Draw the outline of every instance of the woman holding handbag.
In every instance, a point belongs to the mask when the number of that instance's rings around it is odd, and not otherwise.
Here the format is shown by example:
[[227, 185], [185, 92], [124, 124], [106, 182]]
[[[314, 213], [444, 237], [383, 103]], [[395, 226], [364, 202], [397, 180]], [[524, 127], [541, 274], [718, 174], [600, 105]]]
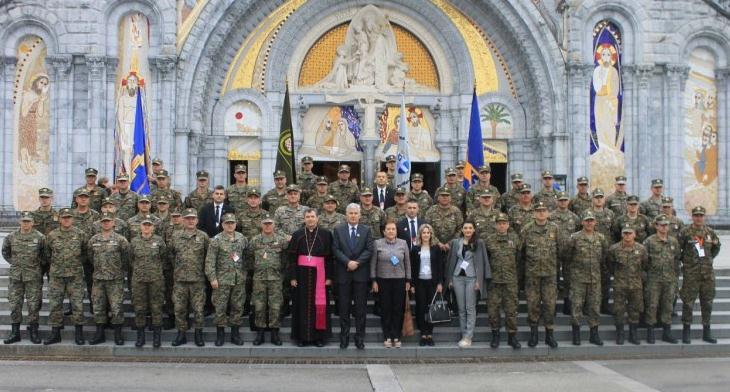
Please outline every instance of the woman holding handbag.
[[433, 236], [433, 227], [427, 223], [418, 228], [417, 242], [412, 246], [410, 255], [411, 263], [411, 274], [413, 281], [411, 291], [415, 294], [416, 306], [416, 318], [417, 326], [421, 334], [418, 346], [434, 346], [433, 334], [433, 324], [425, 320], [428, 309], [436, 293], [442, 293], [443, 289], [442, 283], [443, 279], [443, 253]]
[[458, 342], [459, 347], [464, 348], [471, 346], [476, 320], [476, 312], [477, 294], [481, 294], [481, 298], [486, 298], [486, 288], [485, 281], [492, 278], [485, 245], [475, 234], [475, 224], [470, 221], [465, 221], [462, 226], [462, 237], [451, 240], [447, 260], [447, 266], [444, 273], [446, 282], [449, 288], [453, 288], [458, 303], [460, 324], [462, 339]]
[[406, 293], [410, 290], [411, 272], [409, 249], [406, 241], [396, 237], [397, 231], [395, 222], [389, 220], [384, 227], [384, 238], [374, 241], [371, 263], [372, 290], [379, 295], [381, 307], [381, 321], [384, 338], [384, 347], [389, 348], [394, 347], [398, 348], [402, 346], [400, 341], [404, 315]]

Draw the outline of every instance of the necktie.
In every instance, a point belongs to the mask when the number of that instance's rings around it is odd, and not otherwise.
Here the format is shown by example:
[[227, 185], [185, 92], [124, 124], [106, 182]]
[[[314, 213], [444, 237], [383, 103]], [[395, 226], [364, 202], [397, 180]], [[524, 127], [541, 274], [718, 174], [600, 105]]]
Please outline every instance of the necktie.
[[351, 248], [354, 248], [355, 244], [356, 233], [356, 229], [353, 225], [353, 227], [351, 227], [350, 241]]
[[380, 206], [382, 210], [384, 208], [385, 200], [384, 190], [381, 187], [380, 192]]
[[417, 237], [416, 225], [415, 224], [415, 219], [411, 219], [410, 221], [411, 239], [411, 244], [412, 246], [415, 242]]
[[220, 206], [218, 205], [216, 205], [215, 216], [216, 214], [216, 226], [219, 226], [220, 224]]

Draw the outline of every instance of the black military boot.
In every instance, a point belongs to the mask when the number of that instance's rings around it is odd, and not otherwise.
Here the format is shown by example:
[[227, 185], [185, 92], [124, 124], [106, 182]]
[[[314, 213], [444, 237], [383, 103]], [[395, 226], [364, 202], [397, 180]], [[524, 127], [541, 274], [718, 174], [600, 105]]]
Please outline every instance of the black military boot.
[[531, 326], [530, 329], [530, 337], [528, 341], [528, 346], [531, 347], [535, 347], [538, 343], [538, 330], [537, 326]]
[[187, 342], [186, 335], [186, 331], [180, 330], [178, 330], [178, 333], [175, 339], [171, 344], [174, 348], [175, 347], [186, 344]]
[[282, 344], [282, 342], [279, 336], [279, 329], [277, 328], [273, 328], [271, 332], [271, 343], [277, 346], [281, 346]]
[[703, 325], [703, 331], [702, 340], [709, 343], [715, 344], [717, 343], [717, 339], [715, 339], [712, 335], [710, 325]]
[[664, 324], [663, 326], [662, 341], [674, 344], [678, 343], [677, 339], [673, 337], [673, 336], [671, 332], [671, 324]]
[[161, 345], [161, 328], [160, 326], [157, 326], [153, 327], [153, 347], [158, 349]]
[[238, 346], [242, 346], [244, 343], [240, 336], [239, 330], [239, 326], [232, 326], [231, 329], [231, 343]]
[[563, 302], [563, 314], [566, 315], [571, 315], [571, 307], [572, 305], [570, 299], [566, 297]]
[[595, 327], [591, 327], [590, 329], [589, 342], [595, 345], [599, 346], [603, 346], [603, 342], [600, 337], [598, 332], [598, 328], [597, 326]]
[[646, 339], [648, 344], [655, 344], [655, 340], [654, 329], [652, 326], [648, 326], [650, 327], [647, 327], [647, 339]]
[[137, 331], [137, 338], [134, 346], [140, 348], [144, 346], [146, 342], [146, 338], [144, 328], [138, 328]]
[[20, 332], [20, 323], [12, 323], [11, 328], [11, 333], [8, 337], [8, 338], [3, 341], [4, 344], [10, 344], [14, 343], [19, 342], [21, 341]]
[[52, 327], [52, 331], [50, 336], [42, 343], [45, 345], [49, 345], [61, 342], [61, 337], [60, 332], [61, 328], [59, 327]]
[[[114, 340], [115, 344], [119, 346], [124, 345], [124, 338], [122, 332], [122, 326], [121, 324], [118, 324], [114, 325]], [[141, 330], [144, 336], [144, 327], [140, 327], [139, 330]]]
[[685, 344], [690, 344], [691, 342], [691, 325], [689, 324], [684, 324], [683, 327], [682, 338], [682, 342]]
[[40, 344], [41, 342], [38, 331], [39, 326], [38, 323], [32, 323], [34, 324], [30, 324], [28, 328], [30, 337], [30, 341], [34, 344]]
[[512, 347], [514, 349], [520, 349], [521, 345], [518, 341], [516, 337], [516, 333], [514, 332], [508, 332], [508, 345]]
[[86, 343], [85, 342], [83, 334], [83, 325], [76, 325], [75, 328], [75, 341], [76, 345], [83, 345]]
[[619, 345], [623, 345], [624, 343], [624, 328], [623, 324], [616, 324], [616, 344]]
[[205, 346], [205, 342], [203, 336], [203, 329], [201, 328], [196, 328], [194, 334], [194, 338], [195, 344], [196, 346], [201, 347]]
[[572, 344], [577, 346], [581, 345], [580, 329], [580, 325], [572, 325]]
[[499, 329], [493, 329], [492, 332], [492, 338], [490, 343], [490, 347], [494, 349], [495, 349], [499, 347], [500, 339], [500, 333]]
[[95, 334], [91, 341], [88, 343], [91, 345], [96, 345], [105, 342], [105, 329], [104, 324], [97, 324]]
[[638, 335], [638, 325], [634, 323], [629, 325], [629, 336], [628, 341], [633, 344], [635, 345], [639, 345], [640, 341]]
[[265, 338], [264, 333], [264, 331], [261, 327], [257, 332], [256, 338], [254, 339], [253, 344], [254, 346], [258, 346], [262, 344], [263, 343]]
[[214, 344], [219, 347], [223, 345], [224, 344], [225, 336], [225, 331], [224, 327], [217, 327], [216, 330], [216, 339]]
[[545, 332], [546, 333], [545, 340], [545, 344], [554, 349], [558, 347], [557, 341], [554, 339], [553, 330], [551, 329], [547, 329], [546, 327]]

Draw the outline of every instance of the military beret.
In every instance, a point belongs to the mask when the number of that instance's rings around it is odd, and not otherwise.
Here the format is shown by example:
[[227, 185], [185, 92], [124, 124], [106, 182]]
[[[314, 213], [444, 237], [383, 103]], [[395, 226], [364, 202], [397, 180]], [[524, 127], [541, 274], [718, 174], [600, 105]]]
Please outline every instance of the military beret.
[[523, 182], [523, 175], [520, 173], [515, 173], [511, 175], [511, 182]]
[[146, 195], [140, 195], [137, 200], [138, 204], [139, 203], [147, 202], [145, 203], [151, 203], [151, 199]]
[[269, 214], [263, 214], [262, 217], [261, 222], [264, 223], [274, 223], [275, 220], [274, 219], [273, 215]]
[[107, 197], [103, 199], [101, 204], [102, 206], [112, 204], [110, 205], [115, 205], [115, 202], [109, 197]]
[[373, 194], [372, 188], [368, 187], [363, 187], [360, 192], [360, 196], [374, 195]]
[[287, 177], [283, 170], [276, 170], [273, 174], [273, 176], [275, 179], [278, 178], [285, 178]]
[[466, 164], [467, 163], [463, 160], [459, 160], [456, 165], [455, 168], [464, 168]]
[[22, 211], [20, 215], [20, 221], [30, 221], [32, 222], [34, 220], [32, 212], [28, 211]]
[[51, 188], [43, 187], [45, 188], [40, 188], [38, 192], [39, 192], [39, 197], [52, 197], [53, 195], [53, 190], [49, 189]]
[[664, 196], [666, 197], [662, 197], [661, 202], [662, 206], [672, 206], [673, 204], [673, 198], [668, 196]]
[[604, 191], [600, 188], [596, 188], [593, 190], [592, 197], [594, 198], [599, 197], [603, 197], [605, 196]]
[[557, 200], [568, 200], [570, 199], [567, 193], [563, 191], [559, 191], [557, 195]]
[[439, 188], [438, 187], [437, 193], [440, 195], [451, 195], [451, 191], [446, 187], [444, 186]]
[[445, 174], [448, 176], [453, 175], [457, 175], [457, 173], [455, 169], [453, 168], [448, 168], [445, 170]]
[[479, 167], [478, 172], [481, 173], [487, 172], [491, 172], [491, 168], [489, 164], [488, 163], [484, 165]]
[[635, 232], [634, 226], [631, 223], [627, 222], [622, 225], [622, 227], [621, 232], [624, 233]]
[[236, 164], [234, 168], [234, 172], [236, 173], [241, 172], [246, 172], [247, 174], [247, 166], [243, 164]]
[[288, 193], [293, 192], [297, 192], [297, 193], [301, 192], [301, 190], [299, 186], [295, 184], [291, 184], [286, 187], [286, 192]]
[[522, 193], [524, 193], [531, 192], [531, 188], [530, 184], [526, 183], [523, 183], [519, 188], [519, 192]]
[[329, 194], [325, 197], [324, 201], [325, 203], [328, 202], [334, 202], [338, 204], [339, 204], [339, 202], [337, 198], [333, 195]]
[[627, 180], [628, 179], [624, 176], [619, 176], [615, 177], [615, 183], [618, 184], [626, 184]]
[[71, 208], [65, 207], [66, 208], [61, 208], [59, 211], [59, 217], [63, 218], [66, 217], [73, 217], [73, 212]]
[[386, 156], [386, 162], [395, 162], [396, 160], [396, 156], [391, 154], [391, 155]]
[[88, 176], [97, 176], [98, 172], [98, 170], [94, 168], [87, 168], [85, 171], [85, 175]]
[[259, 196], [261, 195], [260, 191], [256, 188], [251, 188], [247, 191], [247, 195], [248, 197], [255, 196]]
[[398, 194], [403, 194], [403, 195], [407, 194], [407, 192], [406, 188], [402, 187], [397, 187], [395, 191], [396, 196]]
[[100, 221], [113, 221], [115, 217], [113, 213], [107, 212], [105, 212], [101, 214]]
[[310, 156], [304, 156], [301, 160], [302, 163], [313, 163], [313, 158]]
[[553, 178], [553, 176], [552, 172], [548, 170], [544, 170], [543, 172], [542, 170], [542, 178]]
[[152, 165], [161, 165], [163, 164], [163, 160], [160, 159], [160, 158], [156, 158], [152, 160]]
[[323, 184], [327, 185], [328, 183], [328, 181], [326, 177], [324, 176], [320, 176], [316, 178], [316, 185]]
[[129, 175], [122, 173], [118, 175], [116, 179], [118, 181], [129, 181]]
[[668, 218], [667, 215], [663, 214], [660, 214], [656, 216], [654, 220], [655, 224], [663, 225], [667, 225], [670, 223]]
[[535, 211], [540, 210], [547, 210], [548, 208], [548, 207], [543, 201], [539, 201], [539, 202], [535, 204], [533, 208]]
[[589, 180], [588, 177], [582, 176], [580, 177], [578, 177], [577, 182], [578, 185], [584, 185], [589, 184]]
[[209, 173], [205, 170], [200, 170], [196, 172], [196, 175], [197, 179], [208, 179], [209, 177]]
[[188, 208], [184, 210], [183, 215], [185, 218], [190, 217], [196, 217], [197, 219], [197, 214], [198, 216], [196, 209], [192, 208]]
[[223, 215], [222, 220], [224, 223], [229, 222], [237, 222], [237, 220], [235, 214], [231, 213], [227, 213]]
[[693, 216], [696, 215], [705, 215], [706, 211], [707, 210], [703, 207], [701, 206], [697, 206], [693, 208], [692, 208], [691, 212]]
[[636, 195], [631, 195], [627, 197], [627, 204], [638, 204], [639, 202], [639, 197]]
[[344, 164], [339, 166], [338, 173], [342, 172], [346, 172], [350, 173], [351, 171], [351, 169], [349, 165], [346, 165]]
[[663, 187], [663, 180], [659, 178], [655, 179], [652, 179], [651, 182], [652, 187]]
[[424, 176], [420, 173], [414, 173], [411, 178], [411, 181], [419, 181], [423, 182]]
[[161, 169], [163, 170], [158, 171], [156, 175], [156, 178], [165, 178], [169, 177], [169, 172], [165, 169]]
[[495, 220], [496, 222], [503, 221], [509, 222], [509, 216], [505, 213], [500, 213], [496, 216]]
[[77, 189], [74, 193], [74, 197], [84, 196], [89, 197], [90, 195], [89, 191], [84, 187], [84, 188]]

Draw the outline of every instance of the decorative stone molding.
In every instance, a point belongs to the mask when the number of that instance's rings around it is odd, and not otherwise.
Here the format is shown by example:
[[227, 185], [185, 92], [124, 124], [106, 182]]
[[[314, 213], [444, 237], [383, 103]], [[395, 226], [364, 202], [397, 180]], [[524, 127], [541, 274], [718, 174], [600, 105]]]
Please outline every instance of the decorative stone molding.
[[52, 56], [47, 56], [46, 61], [54, 70], [56, 74], [59, 78], [67, 78], [70, 74], [72, 67], [72, 55], [54, 55]]
[[85, 56], [86, 63], [90, 78], [96, 80], [101, 79], [103, 75], [105, 67], [106, 58], [102, 56]]
[[177, 58], [174, 56], [156, 56], [149, 59], [151, 63], [160, 73], [161, 79], [166, 81], [171, 80], [173, 75], [173, 71], [177, 63]]

